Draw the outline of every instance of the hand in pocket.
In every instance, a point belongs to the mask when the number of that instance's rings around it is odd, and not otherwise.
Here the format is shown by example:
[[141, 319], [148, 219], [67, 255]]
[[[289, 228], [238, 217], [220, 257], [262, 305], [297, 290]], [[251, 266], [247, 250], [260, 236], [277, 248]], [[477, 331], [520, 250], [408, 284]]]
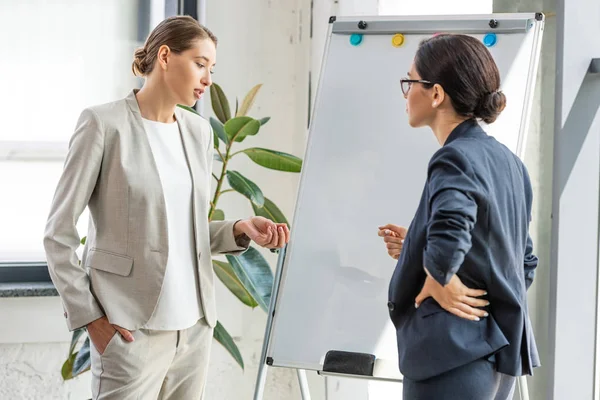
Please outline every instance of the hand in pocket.
[[133, 342], [134, 338], [130, 331], [127, 330], [116, 325], [111, 324], [106, 317], [102, 317], [87, 325], [87, 328], [90, 339], [99, 354], [103, 355], [109, 342], [110, 342], [114, 335], [119, 334], [128, 342]]

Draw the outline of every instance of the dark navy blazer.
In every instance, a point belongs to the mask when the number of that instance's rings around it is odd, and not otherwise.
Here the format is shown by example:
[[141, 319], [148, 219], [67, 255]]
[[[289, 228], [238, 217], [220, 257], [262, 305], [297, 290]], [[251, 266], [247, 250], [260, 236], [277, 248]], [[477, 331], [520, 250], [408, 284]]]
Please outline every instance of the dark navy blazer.
[[[453, 130], [443, 147], [435, 153], [429, 163], [427, 180], [417, 212], [409, 227], [402, 252], [390, 283], [388, 305], [391, 319], [396, 328], [400, 371], [408, 378], [419, 380], [435, 376], [478, 359], [494, 355], [497, 371], [514, 376], [532, 374], [533, 368], [539, 366], [539, 358], [528, 314], [526, 293], [532, 282], [538, 259], [532, 252], [532, 242], [528, 233], [532, 201], [532, 188], [526, 168], [518, 157], [492, 137], [487, 135], [475, 120], [467, 120]], [[445, 285], [455, 273], [467, 287], [487, 290], [489, 316], [477, 321], [462, 319], [442, 309], [434, 299], [428, 298], [416, 310], [413, 302], [420, 291], [426, 278], [425, 268], [439, 284]]]

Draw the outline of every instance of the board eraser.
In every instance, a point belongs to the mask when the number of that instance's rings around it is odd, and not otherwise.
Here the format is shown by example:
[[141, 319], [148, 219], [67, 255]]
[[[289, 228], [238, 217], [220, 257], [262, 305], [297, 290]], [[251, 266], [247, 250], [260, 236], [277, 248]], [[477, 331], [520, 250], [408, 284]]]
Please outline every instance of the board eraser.
[[324, 372], [329, 372], [345, 374], [369, 376], [373, 376], [374, 365], [375, 361], [375, 356], [371, 354], [331, 350], [327, 352], [324, 360], [323, 369]]

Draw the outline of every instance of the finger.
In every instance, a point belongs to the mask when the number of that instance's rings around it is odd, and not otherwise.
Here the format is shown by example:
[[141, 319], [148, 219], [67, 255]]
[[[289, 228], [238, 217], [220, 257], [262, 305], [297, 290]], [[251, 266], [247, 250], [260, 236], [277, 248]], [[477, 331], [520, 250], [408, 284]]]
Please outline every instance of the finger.
[[278, 248], [282, 248], [285, 244], [286, 237], [283, 227], [279, 227], [279, 233], [278, 231], [279, 237], [279, 241], [277, 246]]
[[386, 230], [379, 230], [378, 232], [378, 236], [383, 237], [389, 236], [386, 234]]
[[130, 331], [116, 325], [113, 325], [113, 326], [124, 339], [129, 342], [133, 342], [135, 340], [131, 332]]
[[396, 243], [387, 243], [386, 246], [386, 248], [391, 249], [401, 249], [403, 248], [403, 244], [401, 242], [400, 244]]
[[383, 230], [387, 229], [402, 237], [406, 236], [407, 230], [407, 228], [400, 226], [392, 224], [387, 224], [387, 225], [379, 227], [379, 229], [383, 229]]
[[423, 289], [418, 295], [415, 299], [415, 307], [418, 308], [423, 301], [427, 298], [431, 296], [430, 295], [427, 291]]
[[480, 297], [485, 295], [488, 293], [484, 290], [474, 289], [470, 289], [470, 288], [466, 290], [466, 295], [470, 296], [471, 297]]
[[402, 244], [404, 243], [404, 239], [397, 237], [389, 236], [385, 236], [384, 239], [383, 239], [385, 243], [393, 243]]
[[395, 231], [396, 228], [398, 228], [398, 226], [393, 224], [385, 224], [387, 225], [379, 226], [380, 231], [381, 230], [383, 230], [387, 229]]
[[473, 321], [477, 321], [481, 320], [477, 316], [468, 314], [458, 309], [453, 307], [450, 307], [446, 310], [455, 315], [464, 319], [470, 320]]
[[280, 225], [283, 230], [284, 236], [284, 244], [289, 242], [290, 236], [290, 232], [289, 228], [286, 224], [282, 224]]
[[378, 235], [382, 237], [390, 236], [395, 237], [399, 236], [397, 234], [397, 233], [390, 229], [384, 228], [379, 228]]
[[467, 296], [463, 296], [461, 299], [462, 302], [472, 307], [484, 307], [490, 305], [489, 301], [481, 299], [479, 299]]
[[399, 257], [400, 253], [401, 252], [393, 250], [395, 251], [388, 251], [388, 255], [393, 258], [397, 260]]
[[274, 229], [273, 227], [273, 235], [272, 239], [268, 244], [269, 247], [276, 247], [279, 240], [279, 237], [276, 226]]
[[454, 308], [456, 308], [468, 315], [475, 316], [481, 318], [485, 317], [489, 314], [484, 310], [478, 309], [479, 308], [474, 308], [464, 303], [459, 303], [454, 305]]

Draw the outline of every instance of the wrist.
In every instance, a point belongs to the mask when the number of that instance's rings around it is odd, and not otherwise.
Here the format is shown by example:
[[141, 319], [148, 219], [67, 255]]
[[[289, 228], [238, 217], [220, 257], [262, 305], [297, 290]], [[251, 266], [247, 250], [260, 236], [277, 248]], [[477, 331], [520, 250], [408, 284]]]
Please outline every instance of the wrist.
[[246, 229], [247, 220], [239, 220], [234, 223], [233, 229], [233, 233], [234, 237], [238, 237], [243, 235], [246, 233]]

